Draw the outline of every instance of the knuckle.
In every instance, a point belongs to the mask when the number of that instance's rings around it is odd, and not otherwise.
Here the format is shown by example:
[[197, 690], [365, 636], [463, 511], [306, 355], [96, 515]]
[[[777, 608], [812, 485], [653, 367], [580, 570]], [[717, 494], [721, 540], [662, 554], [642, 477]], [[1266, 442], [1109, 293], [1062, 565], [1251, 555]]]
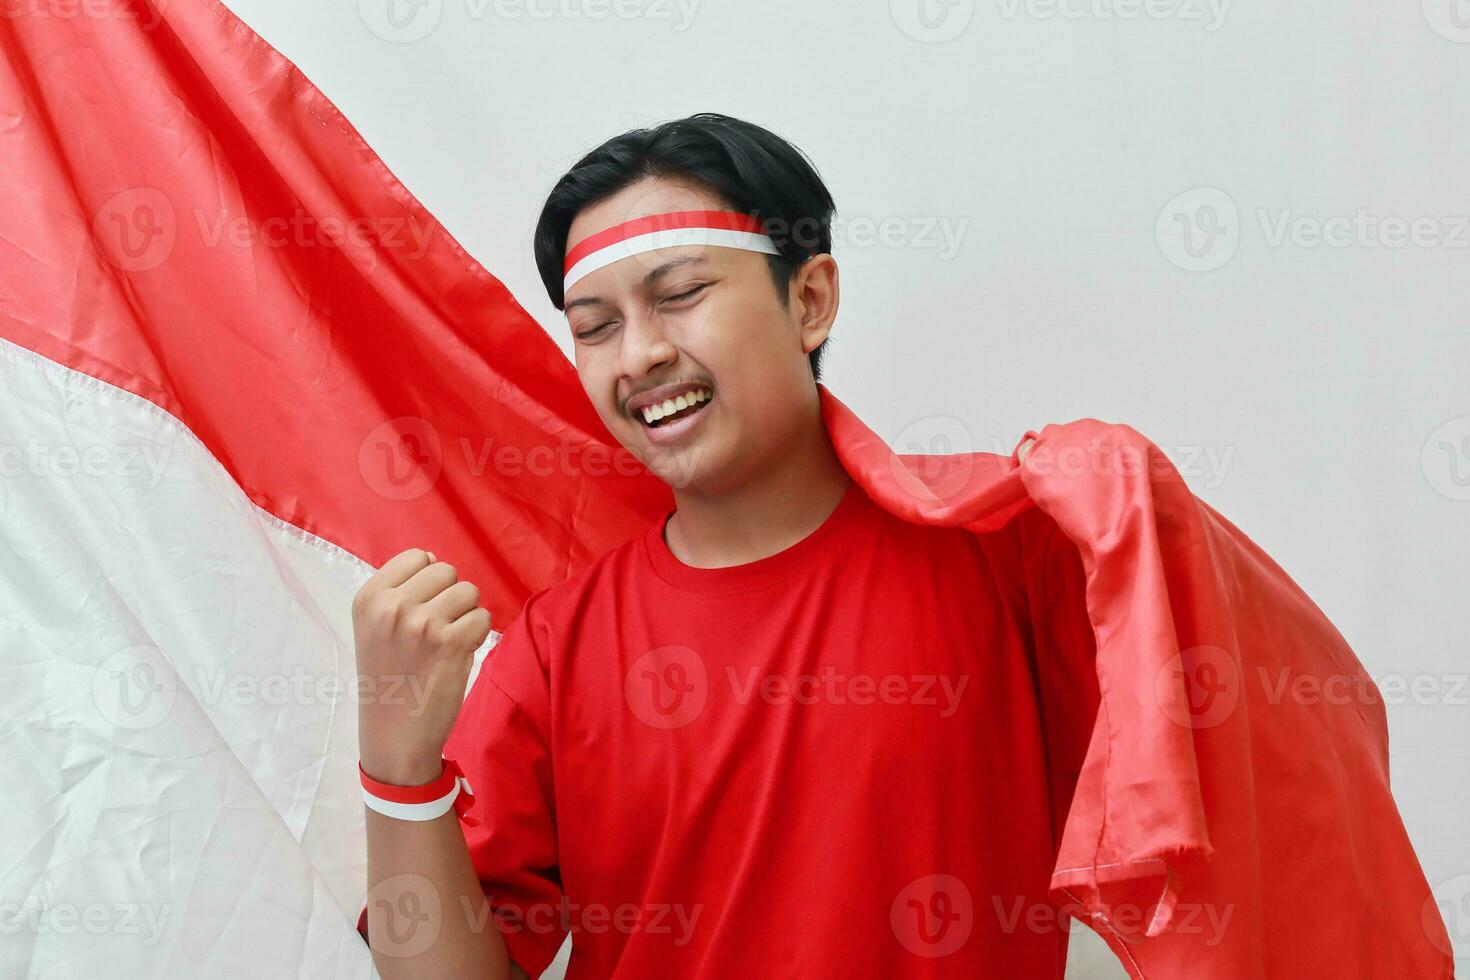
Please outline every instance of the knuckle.
[[374, 622], [382, 619], [391, 614], [392, 610], [392, 600], [376, 590], [368, 591], [364, 590], [355, 597], [353, 603], [353, 611], [355, 616], [365, 622]]
[[420, 639], [427, 638], [433, 626], [433, 620], [424, 609], [420, 606], [404, 614], [402, 618], [403, 629], [410, 635]]
[[490, 613], [482, 607], [478, 607], [469, 614], [471, 624], [481, 641], [488, 633], [490, 625]]

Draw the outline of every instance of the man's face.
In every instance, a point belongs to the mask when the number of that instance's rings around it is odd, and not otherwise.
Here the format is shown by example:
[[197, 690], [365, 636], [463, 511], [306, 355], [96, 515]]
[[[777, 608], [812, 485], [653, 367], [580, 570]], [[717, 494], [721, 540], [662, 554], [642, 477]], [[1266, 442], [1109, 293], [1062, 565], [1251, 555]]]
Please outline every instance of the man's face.
[[[565, 307], [581, 383], [614, 438], [675, 489], [708, 494], [725, 493], [757, 477], [813, 418], [817, 394], [806, 355], [826, 337], [836, 310], [836, 270], [831, 255], [816, 256], [803, 266], [791, 288], [789, 306], [783, 309], [763, 253], [710, 245], [682, 245], [626, 256], [581, 278], [566, 292]], [[590, 236], [634, 218], [687, 210], [732, 210], [716, 193], [696, 183], [649, 177], [578, 213], [569, 230], [568, 248]], [[654, 391], [669, 386], [696, 385], [707, 398], [650, 425], [639, 405]]]

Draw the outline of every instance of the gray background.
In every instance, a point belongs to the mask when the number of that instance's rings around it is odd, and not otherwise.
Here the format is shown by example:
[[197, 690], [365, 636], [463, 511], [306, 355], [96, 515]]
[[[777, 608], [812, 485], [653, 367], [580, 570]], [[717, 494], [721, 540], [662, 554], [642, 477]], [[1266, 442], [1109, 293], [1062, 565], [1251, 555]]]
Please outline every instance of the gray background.
[[[912, 446], [1008, 451], [1025, 429], [1086, 416], [1130, 424], [1163, 448], [1198, 493], [1261, 544], [1324, 609], [1389, 696], [1394, 793], [1463, 958], [1470, 957], [1470, 763], [1466, 567], [1470, 552], [1470, 228], [1470, 126], [1470, 18], [1457, 2], [1245, 4], [1200, 0], [868, 0], [738, 0], [403, 0], [228, 0], [228, 5], [291, 59], [338, 104], [397, 175], [569, 351], [565, 320], [547, 302], [532, 260], [529, 235], [547, 189], [577, 156], [621, 130], [709, 109], [747, 118], [788, 137], [812, 157], [838, 201], [843, 300], [824, 380], [883, 437]], [[1069, 977], [1123, 977], [1102, 943], [1077, 928]]]

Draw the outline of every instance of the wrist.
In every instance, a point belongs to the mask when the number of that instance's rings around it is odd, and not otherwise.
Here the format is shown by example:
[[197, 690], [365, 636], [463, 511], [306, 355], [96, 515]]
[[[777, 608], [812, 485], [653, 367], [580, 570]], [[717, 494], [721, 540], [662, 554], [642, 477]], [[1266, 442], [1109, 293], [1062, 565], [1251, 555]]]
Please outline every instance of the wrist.
[[[434, 779], [420, 783], [390, 783], [369, 773], [360, 760], [359, 766], [364, 802], [368, 808], [390, 818], [418, 822], [437, 820], [451, 810], [470, 827], [480, 822], [467, 814], [474, 804], [471, 788], [462, 770], [455, 761], [441, 758], [438, 775]], [[405, 775], [416, 778], [423, 773], [405, 771]]]
[[370, 778], [384, 783], [401, 786], [418, 786], [430, 783], [439, 778], [443, 769], [442, 756], [438, 755], [431, 758], [419, 757], [407, 759], [375, 758], [365, 754], [360, 758], [360, 765]]

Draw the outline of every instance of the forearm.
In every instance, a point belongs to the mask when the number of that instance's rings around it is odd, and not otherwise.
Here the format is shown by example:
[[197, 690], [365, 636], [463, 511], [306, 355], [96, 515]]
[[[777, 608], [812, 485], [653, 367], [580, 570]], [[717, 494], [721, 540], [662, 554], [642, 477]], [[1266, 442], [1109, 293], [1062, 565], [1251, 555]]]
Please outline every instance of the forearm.
[[368, 884], [368, 932], [374, 960], [382, 980], [434, 977], [449, 980], [500, 980], [525, 976], [510, 964], [504, 938], [496, 926], [471, 861], [454, 808], [429, 821], [399, 820], [366, 808]]
[[[394, 556], [368, 579], [352, 600], [352, 618], [359, 678], [386, 683], [409, 681], [416, 698], [367, 698], [360, 703], [358, 723], [360, 765], [369, 779], [397, 787], [428, 787], [445, 773], [442, 752], [463, 702], [474, 653], [490, 634], [490, 613], [478, 604], [480, 591], [425, 549], [410, 548]], [[458, 811], [452, 807], [431, 820], [399, 819], [365, 808], [368, 870], [367, 937], [381, 980], [502, 980], [524, 976], [510, 964], [505, 940], [492, 916], [460, 826]]]

